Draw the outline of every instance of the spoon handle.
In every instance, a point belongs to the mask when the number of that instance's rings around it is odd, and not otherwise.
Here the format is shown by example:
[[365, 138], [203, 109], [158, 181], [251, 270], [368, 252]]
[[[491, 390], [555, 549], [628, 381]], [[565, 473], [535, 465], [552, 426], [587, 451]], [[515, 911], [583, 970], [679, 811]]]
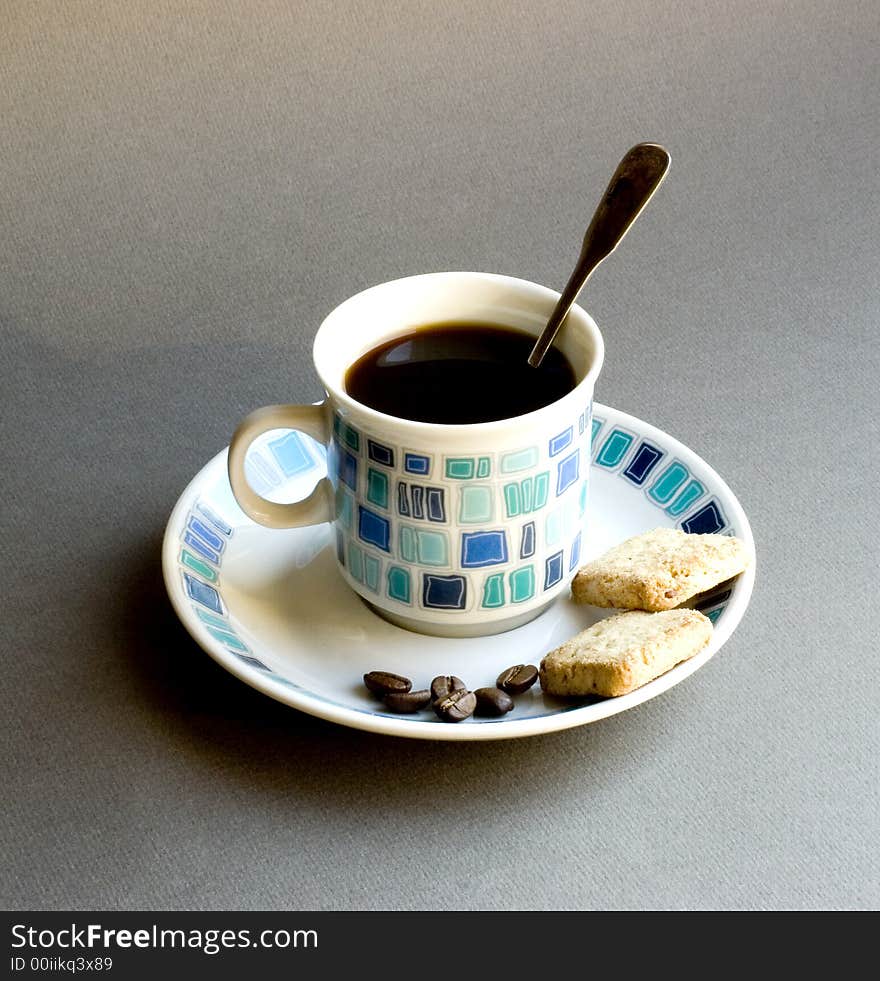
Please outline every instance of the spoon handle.
[[660, 144], [640, 143], [630, 149], [622, 159], [614, 173], [588, 227], [578, 261], [547, 323], [528, 358], [528, 363], [535, 368], [539, 366], [568, 312], [594, 270], [617, 246], [650, 199], [665, 176], [670, 162], [669, 153]]

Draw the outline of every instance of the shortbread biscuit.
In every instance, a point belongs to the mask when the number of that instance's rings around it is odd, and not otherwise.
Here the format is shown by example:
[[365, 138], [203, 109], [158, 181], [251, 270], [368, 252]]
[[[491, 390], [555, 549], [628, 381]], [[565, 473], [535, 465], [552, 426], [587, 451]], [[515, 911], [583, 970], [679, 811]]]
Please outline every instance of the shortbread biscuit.
[[575, 601], [605, 608], [656, 611], [672, 609], [692, 597], [744, 571], [749, 560], [745, 543], [736, 538], [715, 534], [689, 534], [670, 528], [659, 528], [627, 540], [581, 568], [572, 582], [572, 595]]
[[712, 622], [699, 611], [684, 609], [654, 613], [631, 611], [612, 615], [591, 626], [545, 656], [540, 667], [541, 688], [549, 694], [563, 696], [584, 695], [618, 696], [632, 691], [665, 673], [677, 664], [694, 656], [708, 644], [712, 634]]

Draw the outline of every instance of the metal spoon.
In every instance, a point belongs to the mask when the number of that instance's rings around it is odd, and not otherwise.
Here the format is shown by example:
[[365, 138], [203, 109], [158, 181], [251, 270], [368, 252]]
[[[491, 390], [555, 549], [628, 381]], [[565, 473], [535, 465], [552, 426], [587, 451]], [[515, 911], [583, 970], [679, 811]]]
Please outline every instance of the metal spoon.
[[652, 143], [640, 143], [630, 149], [619, 163], [588, 227], [578, 261], [545, 327], [529, 355], [528, 364], [538, 368], [568, 312], [594, 270], [618, 245], [661, 183], [669, 167], [670, 155], [664, 147]]

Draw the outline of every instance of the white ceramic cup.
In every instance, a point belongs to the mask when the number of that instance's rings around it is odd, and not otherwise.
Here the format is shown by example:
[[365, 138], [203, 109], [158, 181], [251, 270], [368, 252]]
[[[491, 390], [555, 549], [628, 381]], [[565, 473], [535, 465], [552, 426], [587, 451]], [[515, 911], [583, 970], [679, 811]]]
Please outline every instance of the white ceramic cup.
[[[372, 287], [343, 302], [322, 322], [314, 342], [314, 362], [327, 396], [319, 405], [269, 405], [246, 416], [233, 435], [228, 456], [229, 479], [236, 499], [249, 518], [270, 528], [286, 528], [330, 522], [334, 525], [338, 566], [347, 583], [383, 617], [410, 630], [446, 636], [473, 636], [502, 632], [532, 620], [568, 588], [583, 550], [589, 470], [593, 388], [604, 358], [603, 338], [591, 317], [575, 304], [555, 342], [573, 366], [578, 384], [561, 399], [538, 410], [513, 418], [471, 425], [441, 425], [388, 416], [356, 401], [344, 389], [345, 372], [358, 358], [387, 340], [425, 324], [465, 319], [513, 327], [538, 336], [560, 295], [542, 286], [514, 278], [474, 272], [448, 272], [409, 277]], [[247, 483], [244, 467], [248, 447], [257, 436], [271, 429], [295, 429], [327, 446], [328, 473], [304, 502], [276, 503], [261, 497]]]

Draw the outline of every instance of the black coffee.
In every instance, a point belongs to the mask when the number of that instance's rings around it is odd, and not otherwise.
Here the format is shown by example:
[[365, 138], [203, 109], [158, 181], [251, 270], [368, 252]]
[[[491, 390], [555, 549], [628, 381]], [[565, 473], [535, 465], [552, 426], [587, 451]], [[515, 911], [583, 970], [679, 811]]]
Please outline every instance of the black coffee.
[[574, 388], [577, 382], [573, 368], [557, 347], [551, 347], [537, 370], [526, 363], [536, 337], [514, 328], [470, 322], [452, 322], [427, 325], [393, 339], [366, 353], [347, 370], [344, 389], [354, 399], [380, 412], [417, 421], [446, 424], [473, 424], [508, 418], [533, 411], [558, 400]]

